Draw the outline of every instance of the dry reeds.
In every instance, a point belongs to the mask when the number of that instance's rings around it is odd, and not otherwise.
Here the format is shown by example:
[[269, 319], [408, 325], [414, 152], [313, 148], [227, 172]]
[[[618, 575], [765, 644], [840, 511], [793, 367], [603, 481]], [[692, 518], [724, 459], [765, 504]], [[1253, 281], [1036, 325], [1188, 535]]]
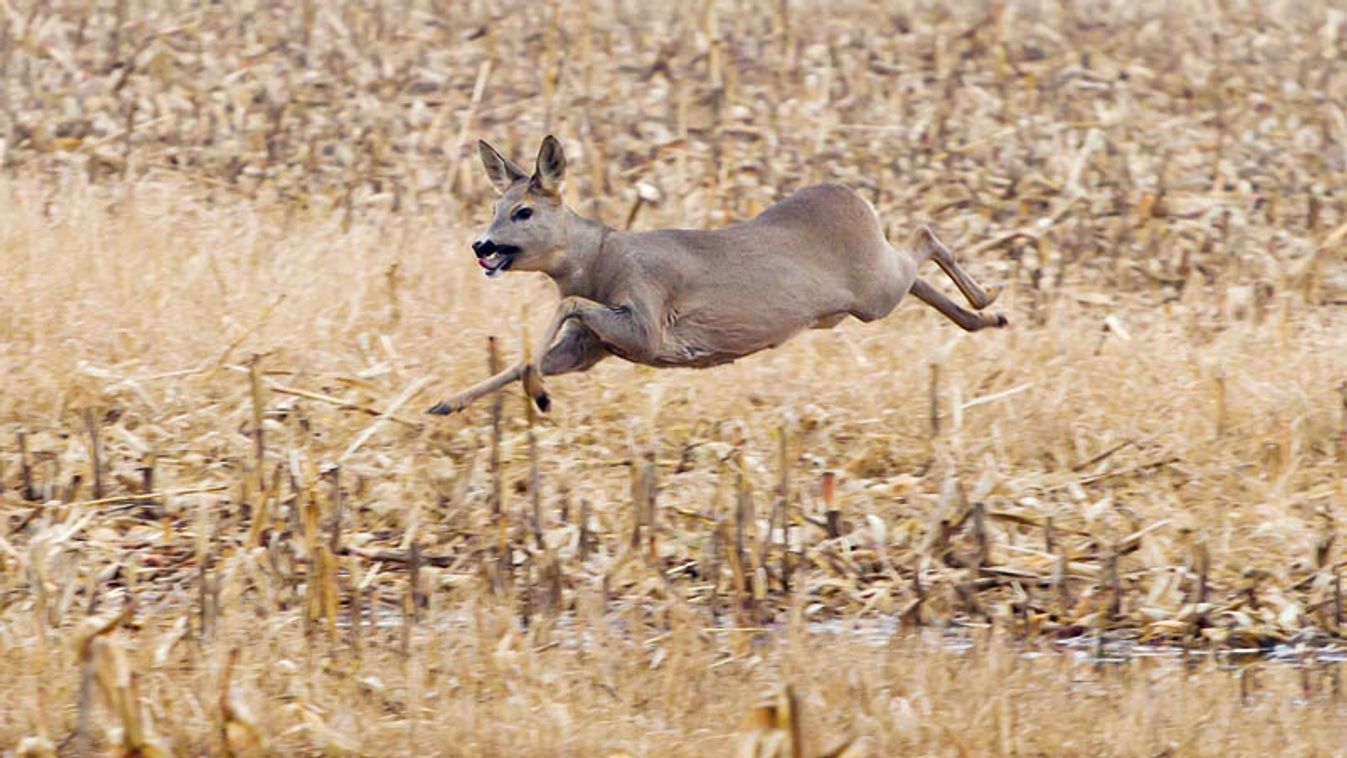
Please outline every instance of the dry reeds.
[[[23, 755], [333, 753], [730, 755], [1061, 754], [1306, 754], [1339, 750], [1343, 472], [1347, 454], [1346, 121], [1333, 93], [1347, 91], [1347, 18], [1330, 3], [937, 4], [710, 2], [697, 5], [462, 3], [13, 3], [0, 18], [0, 600], [0, 741]], [[465, 246], [490, 197], [469, 145], [481, 134], [525, 158], [548, 127], [565, 140], [573, 166], [567, 195], [615, 225], [682, 226], [742, 218], [810, 179], [842, 181], [873, 201], [897, 243], [919, 222], [936, 226], [967, 265], [1003, 287], [1013, 329], [967, 337], [916, 304], [880, 322], [804, 334], [779, 349], [713, 371], [650, 371], [609, 359], [587, 375], [550, 379], [551, 413], [536, 415], [517, 391], [445, 420], [408, 412], [517, 358], [508, 346], [551, 292], [527, 275], [480, 278]]]

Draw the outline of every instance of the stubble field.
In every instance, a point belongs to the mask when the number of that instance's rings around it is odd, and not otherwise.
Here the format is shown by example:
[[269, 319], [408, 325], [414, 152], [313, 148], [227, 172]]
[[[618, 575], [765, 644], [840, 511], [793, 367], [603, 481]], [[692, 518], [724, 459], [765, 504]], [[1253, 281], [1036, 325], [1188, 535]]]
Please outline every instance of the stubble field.
[[[1344, 749], [1341, 514], [1347, 491], [1347, 16], [1328, 2], [932, 3], [702, 2], [664, 7], [631, 2], [36, 3], [10, 0], [0, 7], [0, 744], [5, 754], [672, 755], [1335, 755]], [[783, 347], [710, 371], [652, 370], [609, 359], [586, 375], [551, 378], [552, 412], [530, 417], [517, 386], [454, 417], [428, 417], [425, 408], [486, 375], [489, 336], [506, 362], [530, 348], [556, 300], [539, 275], [482, 278], [467, 247], [492, 198], [474, 146], [484, 136], [526, 165], [547, 132], [567, 147], [571, 207], [617, 227], [716, 226], [749, 216], [807, 182], [840, 181], [873, 202], [895, 243], [929, 222], [978, 280], [998, 288], [1012, 328], [969, 335], [913, 300], [883, 322], [805, 333]]]

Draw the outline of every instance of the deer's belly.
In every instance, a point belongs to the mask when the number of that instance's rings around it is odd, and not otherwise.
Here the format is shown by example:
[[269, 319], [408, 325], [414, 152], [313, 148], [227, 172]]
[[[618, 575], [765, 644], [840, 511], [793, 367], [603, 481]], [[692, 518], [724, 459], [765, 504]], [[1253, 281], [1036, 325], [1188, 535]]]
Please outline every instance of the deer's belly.
[[779, 321], [771, 325], [750, 321], [729, 325], [724, 324], [702, 325], [692, 321], [680, 323], [667, 330], [661, 350], [649, 361], [650, 365], [662, 367], [683, 367], [706, 368], [725, 364], [760, 351], [776, 347], [811, 325], [799, 318], [786, 323]]

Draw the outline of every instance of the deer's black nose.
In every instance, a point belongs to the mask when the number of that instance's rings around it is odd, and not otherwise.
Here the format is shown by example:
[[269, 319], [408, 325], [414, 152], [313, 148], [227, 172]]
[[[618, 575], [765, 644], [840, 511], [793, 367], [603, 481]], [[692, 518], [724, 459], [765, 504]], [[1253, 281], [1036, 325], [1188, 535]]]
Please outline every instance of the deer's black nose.
[[490, 255], [496, 250], [497, 245], [489, 239], [483, 239], [472, 242], [472, 249], [478, 258], [482, 258]]

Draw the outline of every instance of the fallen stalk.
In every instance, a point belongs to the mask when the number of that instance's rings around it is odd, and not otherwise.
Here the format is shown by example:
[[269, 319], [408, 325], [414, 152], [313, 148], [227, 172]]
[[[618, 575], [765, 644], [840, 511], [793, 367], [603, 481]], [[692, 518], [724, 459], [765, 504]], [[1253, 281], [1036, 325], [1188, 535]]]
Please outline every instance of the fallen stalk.
[[397, 415], [388, 414], [374, 407], [340, 399], [330, 395], [288, 386], [268, 383], [269, 389], [279, 394], [294, 396], [325, 403], [347, 410], [360, 412], [373, 417], [381, 417], [419, 431], [423, 428], [423, 424]]

